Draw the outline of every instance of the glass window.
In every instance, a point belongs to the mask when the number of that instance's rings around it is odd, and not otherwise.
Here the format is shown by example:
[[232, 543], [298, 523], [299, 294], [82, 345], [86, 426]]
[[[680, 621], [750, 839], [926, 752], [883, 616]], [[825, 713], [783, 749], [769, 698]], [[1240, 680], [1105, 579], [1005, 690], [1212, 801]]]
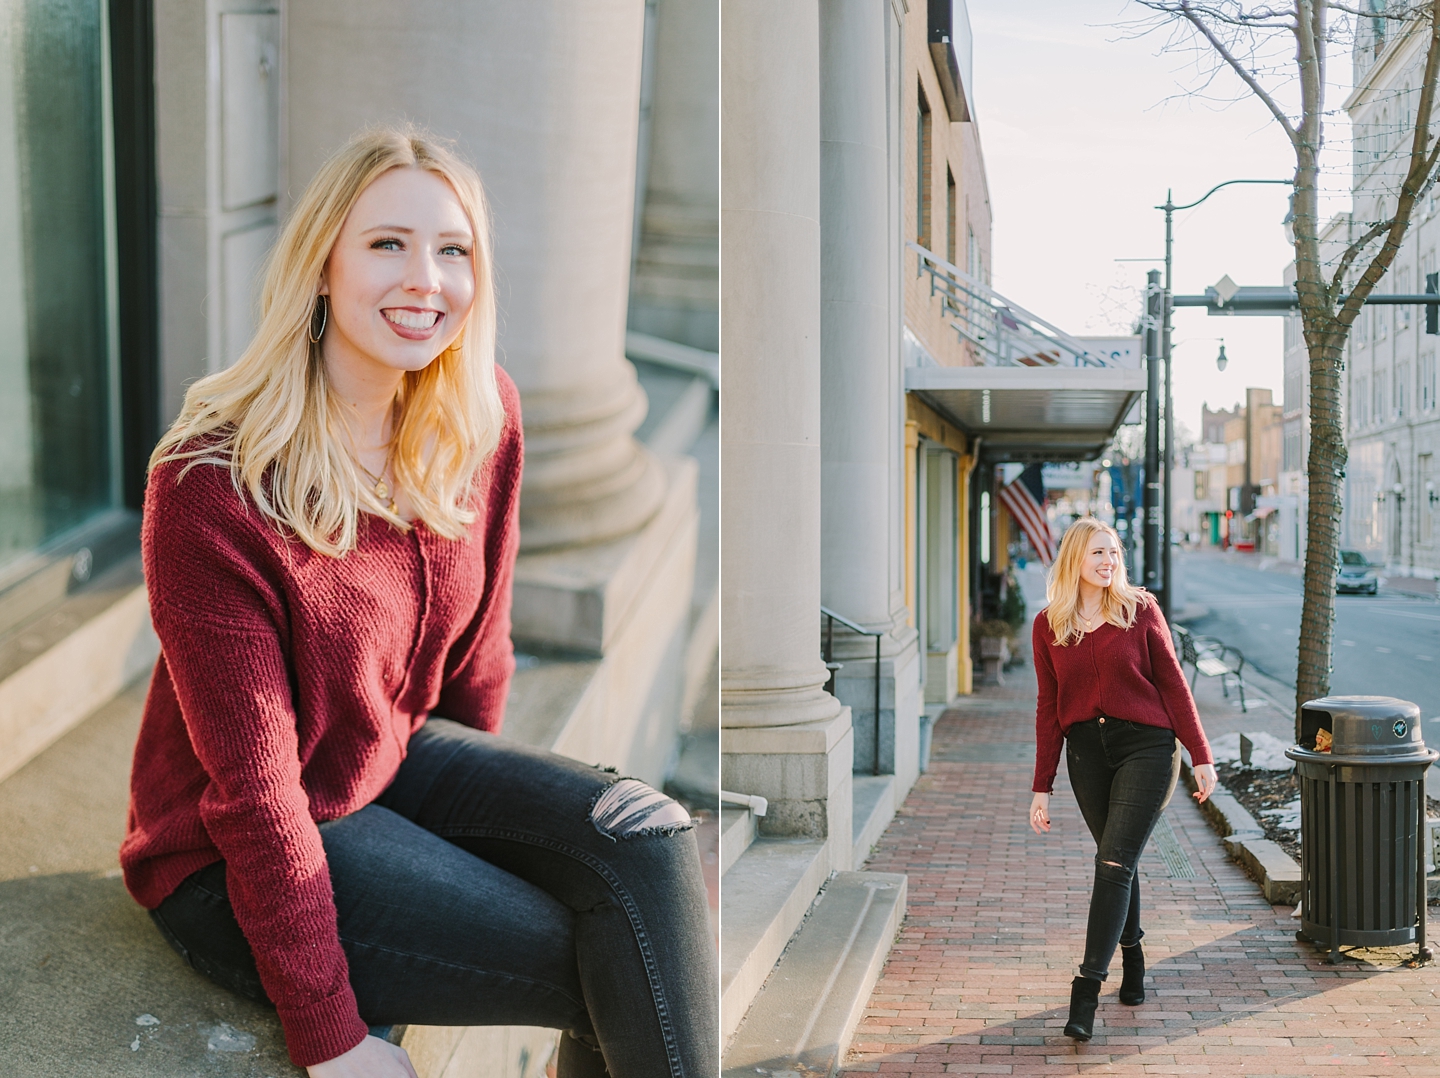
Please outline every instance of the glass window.
[[118, 505], [112, 333], [110, 214], [107, 209], [108, 97], [104, 83], [105, 31], [101, 0], [6, 0], [0, 4], [0, 235], [0, 317], [7, 330], [0, 338], [0, 578], [26, 554]]

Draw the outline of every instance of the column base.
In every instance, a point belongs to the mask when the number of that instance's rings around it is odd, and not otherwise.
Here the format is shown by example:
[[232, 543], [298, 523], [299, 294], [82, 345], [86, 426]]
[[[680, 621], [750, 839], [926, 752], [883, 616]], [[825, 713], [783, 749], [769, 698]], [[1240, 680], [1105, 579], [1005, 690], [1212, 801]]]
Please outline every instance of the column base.
[[723, 728], [721, 736], [722, 757], [721, 784], [724, 790], [764, 796], [769, 802], [768, 814], [760, 820], [760, 834], [775, 837], [802, 837], [827, 841], [830, 871], [847, 870], [851, 867], [853, 736], [849, 711], [843, 707], [833, 718], [813, 723], [768, 727]]
[[688, 545], [690, 566], [693, 573], [697, 524], [696, 491], [697, 464], [690, 458], [677, 458], [664, 462], [667, 483], [664, 498], [649, 522], [637, 532], [608, 542], [521, 554], [516, 563], [511, 633], [518, 645], [602, 656], [653, 585], [657, 567], [677, 541]]

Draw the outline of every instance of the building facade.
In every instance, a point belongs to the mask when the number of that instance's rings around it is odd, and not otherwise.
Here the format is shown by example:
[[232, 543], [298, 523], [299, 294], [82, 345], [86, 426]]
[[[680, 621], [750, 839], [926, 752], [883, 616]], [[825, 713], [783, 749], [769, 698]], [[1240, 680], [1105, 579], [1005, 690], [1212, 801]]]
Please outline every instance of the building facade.
[[[1440, 448], [1440, 414], [1436, 405], [1436, 336], [1427, 332], [1424, 308], [1408, 305], [1366, 305], [1350, 331], [1345, 377], [1345, 427], [1348, 447], [1342, 544], [1390, 567], [1391, 572], [1433, 578], [1440, 570], [1436, 512], [1440, 505], [1433, 459]], [[1390, 213], [1407, 163], [1425, 53], [1425, 38], [1414, 26], [1383, 19], [1361, 19], [1353, 57], [1354, 89], [1344, 104], [1354, 131], [1352, 158], [1352, 208], [1343, 228], [1347, 242]], [[1440, 237], [1436, 198], [1433, 189], [1415, 208], [1410, 228], [1379, 292], [1412, 293], [1424, 291], [1436, 272], [1436, 244]]]
[[[722, 30], [722, 260], [725, 267], [721, 694], [722, 798], [729, 807], [722, 822], [722, 1035], [732, 1040], [726, 1068], [781, 1067], [770, 1045], [751, 1044], [745, 1032], [769, 1004], [761, 989], [828, 875], [858, 868], [924, 767], [929, 722], [973, 687], [969, 632], [1008, 549], [1008, 519], [995, 496], [1002, 463], [1097, 458], [1144, 386], [1135, 339], [1082, 343], [998, 296], [990, 286], [990, 210], [970, 66], [971, 34], [965, 3], [842, 0], [802, 6], [735, 0], [726, 4]], [[856, 873], [878, 890], [896, 883]]]

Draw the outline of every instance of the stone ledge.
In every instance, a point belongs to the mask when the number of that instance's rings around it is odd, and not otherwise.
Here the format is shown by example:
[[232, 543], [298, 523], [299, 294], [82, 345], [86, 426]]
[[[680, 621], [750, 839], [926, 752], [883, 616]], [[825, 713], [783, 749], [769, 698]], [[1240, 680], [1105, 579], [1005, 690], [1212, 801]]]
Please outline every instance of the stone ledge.
[[[1276, 843], [1264, 837], [1263, 830], [1251, 814], [1229, 793], [1218, 791], [1199, 807], [1218, 834], [1231, 858], [1245, 867], [1254, 875], [1266, 900], [1273, 905], [1297, 903], [1300, 899], [1302, 879], [1300, 865]], [[1192, 792], [1197, 788], [1190, 765], [1182, 760], [1181, 773], [1185, 784]]]

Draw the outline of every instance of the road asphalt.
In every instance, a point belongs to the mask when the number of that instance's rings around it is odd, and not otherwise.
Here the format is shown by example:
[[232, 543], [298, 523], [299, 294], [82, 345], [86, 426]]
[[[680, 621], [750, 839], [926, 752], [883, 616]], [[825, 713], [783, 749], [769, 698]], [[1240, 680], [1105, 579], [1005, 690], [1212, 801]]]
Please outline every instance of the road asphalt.
[[[1336, 595], [1332, 693], [1394, 696], [1417, 703], [1427, 721], [1426, 740], [1439, 740], [1440, 718], [1440, 601], [1382, 589], [1377, 597]], [[1248, 664], [1294, 690], [1302, 596], [1302, 579], [1293, 568], [1259, 559], [1251, 566], [1217, 554], [1183, 552], [1176, 557], [1185, 593], [1185, 609], [1177, 618], [1197, 633], [1213, 636], [1242, 650]]]

